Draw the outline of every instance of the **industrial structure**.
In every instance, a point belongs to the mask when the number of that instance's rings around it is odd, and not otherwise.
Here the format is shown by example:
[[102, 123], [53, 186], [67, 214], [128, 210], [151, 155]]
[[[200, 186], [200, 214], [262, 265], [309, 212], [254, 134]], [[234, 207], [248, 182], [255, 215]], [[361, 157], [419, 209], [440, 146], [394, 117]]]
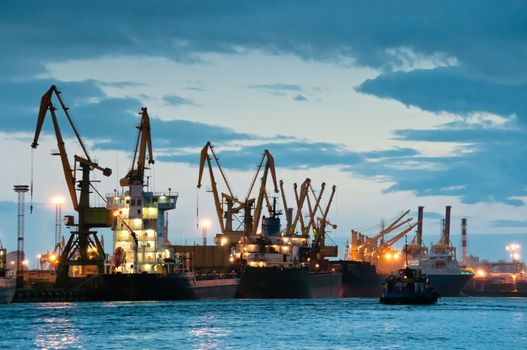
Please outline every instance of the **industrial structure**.
[[24, 197], [25, 193], [29, 191], [29, 185], [15, 185], [14, 190], [18, 195], [18, 219], [17, 223], [18, 227], [17, 238], [17, 256], [16, 263], [17, 285], [20, 286], [23, 284], [23, 270], [25, 257], [24, 250], [24, 235], [25, 213], [25, 206]]
[[154, 164], [149, 115], [145, 106], [140, 111], [141, 119], [137, 127], [138, 132], [130, 170], [120, 181], [123, 191], [107, 194], [107, 207], [113, 214], [112, 230], [113, 234], [114, 256], [113, 267], [115, 271], [127, 273], [150, 272], [162, 272], [163, 259], [170, 258], [170, 253], [165, 249], [169, 247], [165, 218], [166, 211], [175, 209], [178, 195], [169, 191], [165, 193], [156, 193], [145, 190], [145, 172], [147, 164]]
[[[60, 91], [53, 84], [48, 91], [42, 96], [32, 148], [37, 148], [39, 138], [44, 121], [48, 111], [51, 115], [54, 130], [57, 142], [58, 150], [56, 154], [60, 157], [66, 184], [74, 210], [78, 212], [78, 219], [76, 223], [73, 216], [68, 216], [66, 225], [74, 228], [59, 259], [57, 270], [57, 286], [66, 286], [70, 273], [74, 275], [83, 275], [104, 272], [105, 254], [104, 249], [96, 233], [92, 228], [103, 227], [108, 227], [111, 221], [111, 215], [105, 207], [90, 207], [90, 192], [95, 189], [90, 179], [90, 172], [96, 169], [102, 172], [104, 176], [110, 176], [112, 172], [110, 168], [104, 168], [95, 162], [91, 160], [86, 147], [70, 115], [69, 110], [62, 100]], [[57, 109], [52, 102], [53, 95], [57, 98], [64, 113], [82, 149], [84, 156], [74, 155], [74, 167], [72, 168], [69, 160], [56, 113]], [[77, 171], [81, 171], [81, 179], [77, 179]], [[77, 187], [80, 191], [80, 196], [77, 195]], [[95, 272], [90, 267], [96, 267]]]

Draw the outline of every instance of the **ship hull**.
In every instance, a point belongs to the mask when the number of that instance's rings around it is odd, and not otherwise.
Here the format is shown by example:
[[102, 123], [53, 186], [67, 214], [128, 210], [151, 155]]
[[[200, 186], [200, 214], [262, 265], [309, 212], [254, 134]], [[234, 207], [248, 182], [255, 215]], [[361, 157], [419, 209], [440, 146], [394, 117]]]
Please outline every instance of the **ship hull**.
[[196, 280], [191, 276], [184, 274], [171, 274], [167, 275], [153, 274], [104, 274], [85, 279], [70, 279], [70, 288], [42, 290], [32, 289], [18, 290], [14, 302], [87, 301], [146, 301], [179, 300], [224, 299], [231, 299], [235, 297], [239, 282], [239, 278], [203, 278]]
[[241, 279], [238, 293], [238, 297], [243, 298], [257, 299], [262, 298], [270, 299], [281, 298], [337, 298], [339, 295], [339, 290], [342, 275], [337, 272], [312, 272], [306, 269], [298, 268], [256, 267], [247, 266], [244, 270]]
[[338, 261], [331, 264], [342, 271], [342, 282], [339, 293], [340, 297], [381, 297], [383, 290], [384, 277], [376, 272], [375, 266], [367, 262], [351, 261]]
[[437, 303], [438, 297], [439, 297], [437, 293], [417, 293], [402, 292], [398, 293], [387, 293], [380, 298], [380, 303], [384, 304], [397, 305], [428, 305]]
[[11, 302], [15, 294], [16, 288], [16, 279], [1, 277], [0, 278], [0, 304], [7, 304]]
[[443, 297], [452, 297], [461, 295], [461, 291], [473, 276], [472, 274], [428, 274], [429, 281], [436, 291]]

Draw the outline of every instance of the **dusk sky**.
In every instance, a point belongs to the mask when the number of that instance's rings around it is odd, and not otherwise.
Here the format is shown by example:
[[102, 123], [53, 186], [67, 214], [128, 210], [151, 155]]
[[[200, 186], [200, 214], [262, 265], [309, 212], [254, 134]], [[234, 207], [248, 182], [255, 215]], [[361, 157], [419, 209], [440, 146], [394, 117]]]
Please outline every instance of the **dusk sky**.
[[[149, 172], [155, 192], [170, 189], [179, 193], [178, 208], [170, 214], [169, 238], [174, 242], [201, 242], [201, 233], [196, 227], [196, 204], [198, 197], [200, 217], [212, 220], [209, 238], [218, 231], [210, 192], [196, 189], [199, 152], [207, 141], [212, 141], [236, 193], [244, 197], [264, 148], [274, 155], [279, 179], [284, 179], [292, 203], [292, 184], [310, 177], [317, 188], [321, 182], [337, 186], [336, 200], [329, 217], [339, 227], [328, 234], [342, 249], [352, 228], [370, 228], [411, 208], [415, 213], [418, 205], [425, 205], [425, 243], [437, 239], [445, 205], [453, 205], [452, 242], [459, 246], [460, 217], [468, 217], [470, 253], [491, 259], [508, 258], [504, 246], [515, 241], [527, 248], [527, 4], [523, 1], [261, 1], [132, 1], [50, 2], [1, 0], [0, 5], [0, 105], [2, 109], [0, 128], [0, 153], [4, 163], [0, 191], [0, 240], [10, 250], [16, 250], [17, 219], [15, 185], [31, 183], [31, 147], [40, 99], [51, 84], [56, 84], [94, 158], [115, 172], [110, 179], [95, 175], [100, 193], [111, 193], [130, 166], [140, 108], [147, 105], [152, 125], [155, 165]], [[29, 257], [52, 248], [55, 217], [51, 197], [68, 195], [59, 159], [49, 154], [57, 146], [50, 120], [46, 120], [38, 149], [34, 150], [34, 213], [26, 216], [26, 250]], [[60, 115], [69, 155], [81, 154], [65, 119]], [[107, 250], [111, 252], [111, 232], [103, 229]], [[71, 203], [66, 203], [65, 214], [72, 212]]]

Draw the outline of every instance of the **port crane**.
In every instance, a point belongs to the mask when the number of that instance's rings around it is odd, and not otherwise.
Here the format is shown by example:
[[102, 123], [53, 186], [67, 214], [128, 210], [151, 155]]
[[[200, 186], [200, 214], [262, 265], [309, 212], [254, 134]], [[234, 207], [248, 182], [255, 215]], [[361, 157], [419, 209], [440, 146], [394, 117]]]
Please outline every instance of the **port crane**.
[[[34, 138], [31, 147], [36, 149], [44, 121], [48, 111], [51, 116], [58, 147], [57, 153], [60, 157], [65, 179], [74, 210], [78, 212], [78, 223], [74, 222], [73, 217], [68, 217], [67, 225], [77, 227], [77, 231], [72, 231], [61, 255], [57, 269], [57, 277], [56, 284], [61, 287], [66, 286], [71, 266], [97, 266], [99, 273], [104, 273], [105, 252], [96, 232], [92, 228], [111, 226], [111, 215], [106, 208], [90, 207], [90, 188], [94, 189], [90, 177], [90, 172], [94, 170], [100, 170], [104, 176], [109, 177], [112, 173], [111, 169], [102, 167], [96, 162], [91, 160], [86, 147], [70, 115], [69, 111], [61, 97], [61, 92], [53, 84], [42, 97], [39, 112]], [[52, 102], [53, 95], [57, 98], [64, 113], [84, 153], [84, 157], [74, 155], [74, 168], [71, 167], [56, 114], [57, 109]], [[77, 163], [82, 174], [76, 189], [77, 177]], [[78, 198], [77, 190], [81, 190]]]
[[[200, 160], [197, 189], [202, 187], [203, 175], [205, 168], [205, 164], [208, 168], [211, 186], [211, 190], [213, 197], [215, 210], [220, 227], [221, 233], [228, 236], [230, 243], [236, 243], [241, 236], [243, 232], [238, 231], [234, 231], [232, 225], [235, 214], [238, 214], [241, 209], [251, 205], [251, 203], [244, 202], [235, 197], [233, 193], [224, 171], [215, 152], [211, 142], [207, 142], [200, 154]], [[218, 185], [213, 168], [213, 161], [219, 171], [224, 184], [228, 193], [222, 192], [220, 197], [220, 193], [218, 189]], [[248, 222], [247, 217], [238, 221]], [[225, 203], [227, 208], [224, 212], [223, 203]], [[247, 232], [247, 228], [244, 228], [244, 232]], [[246, 210], [245, 216], [248, 215]], [[233, 206], [237, 203], [237, 207]]]
[[120, 185], [124, 187], [134, 185], [144, 185], [144, 175], [146, 167], [146, 156], [148, 151], [148, 164], [154, 164], [155, 162], [153, 158], [152, 144], [150, 124], [150, 119], [147, 111], [147, 107], [142, 107], [140, 112], [141, 118], [140, 124], [137, 126], [138, 132], [132, 162], [131, 168], [125, 176], [120, 181]]
[[[264, 150], [255, 175], [247, 193], [245, 200], [246, 203], [249, 202], [251, 194], [261, 170], [263, 175], [260, 179], [260, 185], [257, 199], [255, 203], [254, 215], [250, 229], [251, 235], [256, 236], [260, 220], [263, 206], [263, 202], [265, 198], [267, 208], [270, 216], [273, 217], [278, 213], [275, 213], [275, 206], [271, 205], [268, 194], [266, 190], [266, 186], [269, 173], [270, 172], [275, 194], [279, 192], [278, 188], [274, 158], [268, 150]], [[246, 211], [250, 210], [250, 208], [246, 208]]]

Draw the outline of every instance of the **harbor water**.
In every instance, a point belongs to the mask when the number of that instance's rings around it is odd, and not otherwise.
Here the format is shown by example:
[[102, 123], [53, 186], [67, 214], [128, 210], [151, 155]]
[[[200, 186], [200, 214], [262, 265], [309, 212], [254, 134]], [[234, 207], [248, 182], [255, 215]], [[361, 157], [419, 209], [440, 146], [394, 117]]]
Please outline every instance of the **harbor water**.
[[389, 306], [379, 304], [377, 299], [275, 300], [184, 301], [164, 302], [140, 302], [9, 304], [0, 307], [0, 349], [28, 349], [32, 348], [53, 349], [220, 349], [379, 349], [525, 349], [527, 342], [527, 299], [503, 298], [468, 298], [444, 298], [433, 306]]

